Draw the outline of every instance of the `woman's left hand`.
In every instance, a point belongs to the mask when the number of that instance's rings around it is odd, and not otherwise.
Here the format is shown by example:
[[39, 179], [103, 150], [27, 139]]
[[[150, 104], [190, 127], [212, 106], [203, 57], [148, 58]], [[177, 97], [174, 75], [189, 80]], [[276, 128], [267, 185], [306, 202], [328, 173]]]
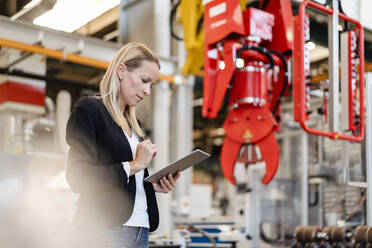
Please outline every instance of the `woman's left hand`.
[[166, 193], [170, 193], [168, 192], [172, 191], [175, 186], [176, 179], [177, 180], [180, 176], [180, 172], [178, 172], [174, 178], [171, 174], [168, 175], [168, 179], [167, 177], [163, 177], [160, 181], [160, 184], [154, 183], [153, 184], [153, 185], [155, 192]]

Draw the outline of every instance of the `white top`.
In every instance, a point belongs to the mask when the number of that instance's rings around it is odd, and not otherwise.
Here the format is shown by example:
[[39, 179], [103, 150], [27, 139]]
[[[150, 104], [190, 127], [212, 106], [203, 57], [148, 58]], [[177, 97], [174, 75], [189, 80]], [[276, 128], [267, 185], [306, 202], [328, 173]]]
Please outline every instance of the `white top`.
[[[136, 226], [149, 228], [149, 218], [147, 210], [147, 203], [146, 194], [144, 188], [144, 169], [135, 174], [136, 186], [136, 192], [134, 206], [132, 215], [124, 225], [127, 226]], [[133, 159], [135, 158], [136, 154], [137, 147], [139, 143], [139, 140], [134, 131], [132, 129], [132, 137], [130, 137], [124, 132], [129, 143], [132, 151]], [[128, 181], [129, 183], [130, 170], [130, 166], [129, 162], [122, 162], [125, 171], [127, 175]]]

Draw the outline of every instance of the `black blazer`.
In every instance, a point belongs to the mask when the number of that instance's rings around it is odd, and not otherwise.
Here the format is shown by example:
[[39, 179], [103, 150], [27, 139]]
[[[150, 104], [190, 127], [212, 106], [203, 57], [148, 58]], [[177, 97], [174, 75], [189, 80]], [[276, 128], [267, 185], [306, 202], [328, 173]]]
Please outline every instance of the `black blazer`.
[[[75, 104], [67, 124], [66, 135], [66, 140], [70, 147], [67, 164], [66, 175], [66, 179], [72, 190], [80, 195], [78, 204], [74, 219], [75, 224], [94, 228], [98, 227], [112, 227], [124, 224], [129, 218], [133, 211], [136, 190], [135, 175], [129, 177], [129, 183], [127, 183], [127, 176], [123, 168], [122, 162], [133, 160], [131, 149], [127, 139], [121, 128], [114, 121], [104, 105], [101, 99], [91, 97], [81, 99]], [[154, 231], [158, 227], [159, 221], [159, 217], [157, 203], [154, 190], [152, 184], [148, 182], [144, 182], [144, 188], [146, 193], [150, 227], [150, 231]], [[145, 173], [145, 177], [149, 174], [146, 168]]]

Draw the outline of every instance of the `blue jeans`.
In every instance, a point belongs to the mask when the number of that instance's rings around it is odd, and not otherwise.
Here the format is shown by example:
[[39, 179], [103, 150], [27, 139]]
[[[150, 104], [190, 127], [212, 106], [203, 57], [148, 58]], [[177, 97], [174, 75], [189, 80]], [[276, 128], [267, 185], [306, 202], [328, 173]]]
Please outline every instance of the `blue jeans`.
[[123, 226], [114, 228], [108, 229], [103, 230], [80, 228], [75, 227], [72, 231], [68, 236], [68, 245], [65, 247], [72, 248], [90, 247], [99, 248], [148, 248], [149, 244], [148, 240], [149, 230], [148, 228], [141, 227]]
[[122, 226], [122, 227], [116, 230], [103, 231], [103, 235], [106, 237], [107, 241], [107, 248], [145, 248], [149, 247], [148, 240], [149, 229], [141, 227]]

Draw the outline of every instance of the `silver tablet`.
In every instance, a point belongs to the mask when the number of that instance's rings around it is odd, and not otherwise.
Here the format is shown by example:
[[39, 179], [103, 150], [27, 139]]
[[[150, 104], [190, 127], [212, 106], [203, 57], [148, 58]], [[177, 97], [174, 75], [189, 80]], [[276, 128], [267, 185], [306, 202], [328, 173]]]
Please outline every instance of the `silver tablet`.
[[166, 167], [145, 178], [144, 180], [149, 182], [156, 183], [160, 183], [161, 178], [170, 174], [175, 175], [178, 171], [182, 171], [190, 167], [195, 165], [204, 160], [210, 157], [210, 154], [207, 153], [198, 149], [181, 158], [173, 162]]

